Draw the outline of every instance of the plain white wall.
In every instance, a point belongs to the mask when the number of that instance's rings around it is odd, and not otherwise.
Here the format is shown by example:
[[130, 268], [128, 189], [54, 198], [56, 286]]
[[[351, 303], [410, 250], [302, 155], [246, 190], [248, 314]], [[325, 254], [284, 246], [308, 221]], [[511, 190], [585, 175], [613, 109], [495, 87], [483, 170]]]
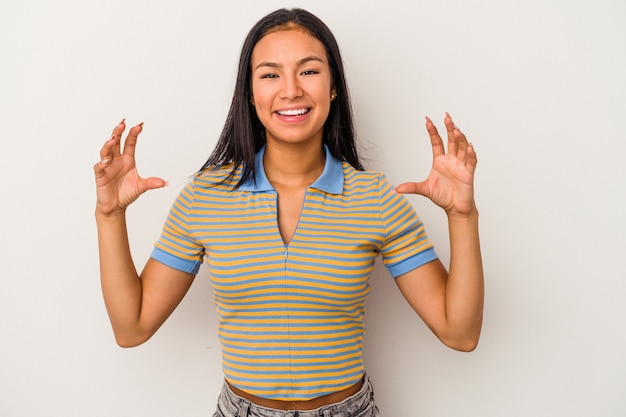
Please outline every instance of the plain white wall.
[[[150, 342], [126, 351], [115, 346], [99, 288], [92, 168], [102, 144], [120, 118], [146, 123], [137, 154], [141, 174], [164, 176], [171, 187], [145, 195], [128, 211], [131, 242], [138, 268], [146, 261], [170, 204], [187, 177], [205, 161], [221, 129], [231, 96], [240, 45], [249, 28], [263, 15], [281, 6], [301, 6], [319, 15], [333, 29], [344, 54], [362, 144], [370, 168], [385, 171], [394, 183], [421, 178], [429, 171], [430, 152], [422, 118], [429, 114], [440, 127], [444, 111], [450, 111], [478, 150], [477, 192], [486, 278], [486, 304], [483, 336], [476, 352], [459, 354], [440, 344], [412, 312], [382, 267], [371, 277], [374, 290], [368, 306], [366, 352], [367, 367], [374, 380], [379, 406], [385, 416], [622, 416], [626, 414], [626, 345], [625, 186], [626, 2], [553, 0], [514, 2], [480, 0], [404, 1], [241, 1], [237, 2], [165, 1], [4, 1], [0, 3], [0, 415], [9, 417], [62, 416], [211, 416], [222, 378], [210, 284], [203, 269], [181, 306]], [[441, 211], [424, 199], [411, 197], [443, 259], [448, 260], [446, 221]]]

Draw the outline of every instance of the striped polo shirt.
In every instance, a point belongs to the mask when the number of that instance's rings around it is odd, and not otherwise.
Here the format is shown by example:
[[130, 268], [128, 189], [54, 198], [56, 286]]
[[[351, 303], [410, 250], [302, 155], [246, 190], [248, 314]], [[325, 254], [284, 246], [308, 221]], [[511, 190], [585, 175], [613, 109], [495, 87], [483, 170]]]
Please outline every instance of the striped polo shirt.
[[396, 277], [437, 258], [432, 244], [428, 239], [422, 223], [409, 203], [403, 196], [393, 192], [393, 188], [381, 173], [355, 170], [352, 166], [333, 157], [327, 149], [324, 173], [308, 188], [296, 231], [288, 245], [283, 242], [277, 225], [277, 194], [265, 174], [263, 167], [263, 149], [256, 155], [256, 177], [235, 189], [242, 170], [224, 182], [233, 166], [218, 167], [198, 173], [183, 189], [173, 204], [151, 256], [158, 261], [177, 269], [195, 274], [205, 258], [213, 286], [225, 377], [233, 385], [256, 396], [282, 400], [306, 400], [347, 388], [357, 382], [364, 373], [363, 353], [364, 305], [370, 289], [368, 280], [379, 254], [392, 276]]

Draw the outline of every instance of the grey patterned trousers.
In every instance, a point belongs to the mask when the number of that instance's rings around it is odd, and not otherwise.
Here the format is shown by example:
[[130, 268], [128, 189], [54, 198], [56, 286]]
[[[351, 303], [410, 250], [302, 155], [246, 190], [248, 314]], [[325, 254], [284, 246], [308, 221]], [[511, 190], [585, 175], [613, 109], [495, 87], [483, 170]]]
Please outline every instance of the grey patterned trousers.
[[378, 417], [379, 413], [374, 401], [374, 396], [372, 384], [370, 379], [366, 374], [364, 382], [360, 391], [352, 396], [338, 403], [324, 406], [315, 410], [299, 411], [289, 411], [277, 410], [258, 406], [245, 399], [235, 395], [225, 383], [218, 399], [217, 410], [212, 417]]

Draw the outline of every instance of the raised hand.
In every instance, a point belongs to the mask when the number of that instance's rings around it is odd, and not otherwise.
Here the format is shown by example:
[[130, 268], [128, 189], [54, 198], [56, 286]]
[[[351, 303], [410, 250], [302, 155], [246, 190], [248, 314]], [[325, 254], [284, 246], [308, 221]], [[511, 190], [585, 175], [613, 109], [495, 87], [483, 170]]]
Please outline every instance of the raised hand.
[[425, 196], [444, 209], [448, 215], [457, 215], [466, 216], [472, 214], [476, 209], [474, 199], [474, 190], [473, 186], [475, 169], [477, 164], [477, 157], [474, 149], [465, 136], [454, 124], [450, 115], [446, 113], [444, 120], [448, 138], [447, 154], [444, 146], [443, 141], [432, 121], [427, 116], [426, 121], [426, 127], [430, 137], [433, 154], [433, 162], [431, 172], [425, 181], [419, 182], [407, 182], [396, 186], [396, 192], [406, 194], [411, 193]]
[[97, 211], [104, 216], [108, 216], [120, 214], [145, 191], [163, 187], [168, 184], [162, 179], [155, 177], [144, 178], [140, 177], [137, 171], [135, 161], [135, 152], [138, 136], [142, 132], [143, 122], [131, 128], [124, 142], [122, 152], [121, 137], [126, 127], [124, 119], [113, 129], [112, 136], [105, 143], [100, 152], [101, 160], [94, 167], [97, 196]]

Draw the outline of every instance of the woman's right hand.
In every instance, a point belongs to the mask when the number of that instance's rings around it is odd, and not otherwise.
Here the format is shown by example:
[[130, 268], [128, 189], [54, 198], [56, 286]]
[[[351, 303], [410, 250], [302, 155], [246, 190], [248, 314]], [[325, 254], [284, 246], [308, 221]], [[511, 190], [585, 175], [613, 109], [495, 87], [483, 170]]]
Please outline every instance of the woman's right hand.
[[113, 130], [111, 138], [105, 143], [100, 152], [101, 161], [95, 164], [94, 169], [96, 181], [97, 200], [96, 213], [105, 216], [112, 216], [123, 214], [128, 206], [147, 190], [164, 187], [168, 184], [162, 179], [157, 177], [142, 178], [138, 174], [134, 157], [138, 136], [142, 132], [143, 122], [130, 129], [124, 143], [122, 153], [121, 137], [126, 127], [123, 119]]

